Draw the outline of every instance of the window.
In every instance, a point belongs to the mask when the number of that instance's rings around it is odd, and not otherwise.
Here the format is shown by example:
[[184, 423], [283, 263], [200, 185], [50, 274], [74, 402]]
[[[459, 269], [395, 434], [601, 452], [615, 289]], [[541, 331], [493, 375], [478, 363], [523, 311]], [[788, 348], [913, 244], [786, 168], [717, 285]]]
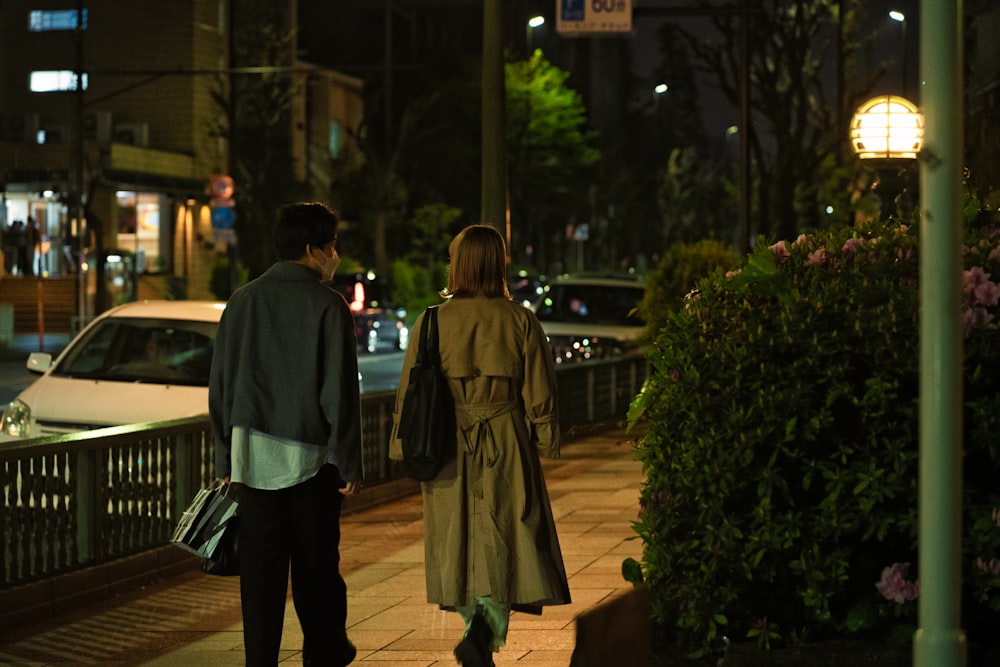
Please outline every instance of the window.
[[[77, 89], [77, 76], [75, 72], [71, 70], [51, 70], [47, 71], [32, 71], [30, 75], [30, 82], [29, 87], [32, 92], [43, 92], [72, 91]], [[88, 77], [85, 72], [82, 77], [83, 81], [83, 89], [86, 90], [88, 86]]]
[[120, 249], [130, 250], [135, 253], [136, 269], [140, 274], [157, 270], [160, 253], [160, 221], [161, 203], [159, 194], [150, 192], [116, 191], [116, 212], [118, 228], [117, 245]]
[[147, 318], [110, 317], [89, 330], [86, 338], [74, 346], [66, 358], [53, 372], [55, 376], [130, 382], [207, 386], [217, 323]]
[[[77, 10], [31, 10], [29, 14], [29, 31], [34, 32], [65, 30], [77, 30]], [[85, 8], [82, 12], [82, 29], [86, 30], [88, 19], [87, 12]]]
[[635, 313], [636, 307], [643, 297], [642, 287], [582, 284], [578, 285], [556, 285], [552, 287], [536, 312], [540, 321], [569, 323], [573, 322], [641, 327], [645, 324]]

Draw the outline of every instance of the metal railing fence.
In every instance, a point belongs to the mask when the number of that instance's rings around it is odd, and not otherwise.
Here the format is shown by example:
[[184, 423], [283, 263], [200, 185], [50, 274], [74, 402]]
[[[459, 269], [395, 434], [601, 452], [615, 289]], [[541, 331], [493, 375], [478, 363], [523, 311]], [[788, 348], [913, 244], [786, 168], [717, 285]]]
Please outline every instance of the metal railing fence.
[[[115, 427], [0, 445], [0, 591], [139, 553], [167, 544], [178, 518], [198, 489], [214, 482], [214, 456], [210, 423], [205, 416], [167, 421]], [[558, 368], [560, 420], [562, 430], [623, 415], [648, 373], [648, 361], [638, 356]], [[363, 395], [363, 459], [368, 486], [399, 479], [398, 466], [387, 458], [395, 394], [391, 391]]]

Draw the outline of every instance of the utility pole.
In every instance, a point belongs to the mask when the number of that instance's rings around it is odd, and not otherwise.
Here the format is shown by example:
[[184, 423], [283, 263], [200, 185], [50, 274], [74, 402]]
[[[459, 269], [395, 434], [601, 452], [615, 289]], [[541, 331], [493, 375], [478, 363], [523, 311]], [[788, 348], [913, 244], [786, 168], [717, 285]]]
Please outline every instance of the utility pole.
[[502, 30], [503, 21], [502, 0], [484, 0], [483, 27], [482, 102], [482, 147], [481, 218], [483, 223], [492, 225], [505, 234], [509, 252], [510, 239], [505, 146], [505, 87]]
[[[72, 136], [71, 173], [71, 231], [75, 222], [75, 239], [72, 245], [76, 253], [77, 265], [78, 300], [77, 313], [82, 318], [81, 327], [90, 313], [87, 304], [87, 289], [83, 267], [83, 250], [88, 245], [87, 238], [88, 231], [85, 224], [84, 189], [84, 139], [83, 135], [84, 87], [84, 12], [82, 0], [77, 0], [76, 13], [76, 25], [73, 34], [75, 58], [74, 66], [75, 74], [75, 86], [72, 99], [73, 132]], [[95, 276], [98, 282], [96, 294], [99, 299], [102, 292], [103, 265], [99, 256], [96, 261]]]

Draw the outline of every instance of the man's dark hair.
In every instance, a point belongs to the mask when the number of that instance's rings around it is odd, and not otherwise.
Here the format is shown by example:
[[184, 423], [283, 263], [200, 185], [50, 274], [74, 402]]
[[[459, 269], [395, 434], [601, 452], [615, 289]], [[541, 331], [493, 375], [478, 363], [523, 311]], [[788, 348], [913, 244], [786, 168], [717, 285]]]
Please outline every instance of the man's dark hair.
[[335, 213], [322, 202], [288, 204], [281, 208], [273, 232], [273, 240], [279, 260], [298, 260], [305, 254], [307, 245], [317, 249], [336, 239], [338, 219]]

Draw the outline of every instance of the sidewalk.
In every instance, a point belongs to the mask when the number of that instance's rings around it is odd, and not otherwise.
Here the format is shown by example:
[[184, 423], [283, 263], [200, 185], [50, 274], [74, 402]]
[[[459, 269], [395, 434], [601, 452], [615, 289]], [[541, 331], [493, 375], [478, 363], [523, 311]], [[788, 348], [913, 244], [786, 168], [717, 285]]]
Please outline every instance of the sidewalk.
[[[631, 523], [637, 515], [642, 465], [633, 458], [632, 440], [621, 428], [613, 428], [565, 439], [562, 460], [543, 462], [573, 600], [571, 605], [547, 608], [541, 616], [513, 613], [507, 644], [495, 658], [497, 665], [524, 664], [534, 667], [568, 667], [576, 641], [575, 617], [631, 590], [620, 571], [623, 558], [641, 556], [641, 541], [632, 539]], [[14, 638], [0, 637], [0, 665], [55, 665], [84, 664], [183, 667], [243, 664], [238, 578], [213, 577], [193, 572], [154, 588], [58, 621], [59, 625]], [[460, 617], [427, 603], [424, 588], [422, 519], [419, 494], [344, 515], [342, 522], [342, 565], [349, 591], [349, 634], [359, 651], [354, 665], [376, 664], [382, 667], [436, 667], [456, 665], [452, 652], [464, 628]], [[286, 611], [281, 664], [300, 665], [302, 638], [290, 599]]]

